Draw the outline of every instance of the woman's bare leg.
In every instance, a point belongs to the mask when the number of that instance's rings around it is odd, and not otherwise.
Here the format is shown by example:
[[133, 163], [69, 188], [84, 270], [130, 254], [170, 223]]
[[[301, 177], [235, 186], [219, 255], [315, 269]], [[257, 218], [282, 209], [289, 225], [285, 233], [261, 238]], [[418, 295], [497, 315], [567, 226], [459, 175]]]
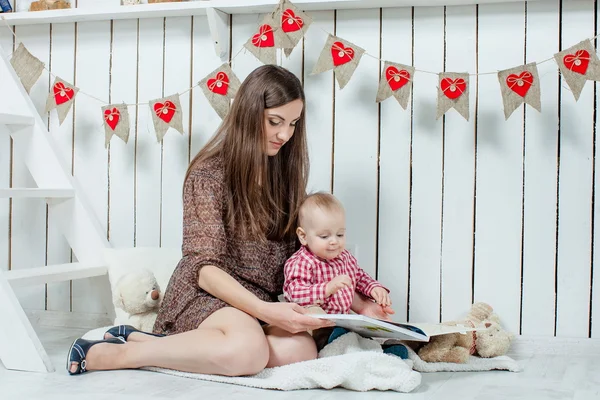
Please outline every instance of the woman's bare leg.
[[[87, 356], [87, 370], [105, 370], [135, 368], [150, 366], [166, 368], [189, 372], [235, 376], [254, 374], [262, 370], [269, 362], [269, 344], [261, 327], [257, 320], [246, 313], [230, 307], [226, 307], [215, 312], [204, 321], [197, 330], [140, 342], [131, 341], [124, 344], [98, 344], [89, 349]], [[76, 364], [70, 368], [76, 369]]]
[[311, 336], [307, 333], [292, 334], [280, 328], [273, 326], [268, 326], [264, 328], [269, 348], [269, 360], [266, 367], [275, 367], [314, 359], [318, 356], [315, 342]]
[[[266, 367], [274, 367], [312, 359], [316, 358], [317, 352], [315, 342], [309, 333], [305, 333], [295, 334], [291, 334], [279, 328], [272, 326], [268, 326], [264, 328], [269, 346], [269, 361]], [[128, 341], [137, 342], [153, 341], [160, 338], [155, 336], [134, 332], [128, 337]], [[213, 329], [211, 328], [206, 328], [203, 323], [199, 329]]]

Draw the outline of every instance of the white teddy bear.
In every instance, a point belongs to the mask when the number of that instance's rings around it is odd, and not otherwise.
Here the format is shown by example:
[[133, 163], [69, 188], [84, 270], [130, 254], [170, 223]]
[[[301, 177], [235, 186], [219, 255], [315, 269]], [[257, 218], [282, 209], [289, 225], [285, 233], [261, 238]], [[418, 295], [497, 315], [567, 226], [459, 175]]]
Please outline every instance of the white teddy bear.
[[125, 274], [118, 280], [113, 290], [113, 302], [116, 307], [120, 308], [128, 314], [128, 320], [124, 323], [146, 332], [152, 332], [157, 315], [158, 310], [163, 298], [163, 295], [154, 275], [150, 270], [144, 268], [140, 268]]

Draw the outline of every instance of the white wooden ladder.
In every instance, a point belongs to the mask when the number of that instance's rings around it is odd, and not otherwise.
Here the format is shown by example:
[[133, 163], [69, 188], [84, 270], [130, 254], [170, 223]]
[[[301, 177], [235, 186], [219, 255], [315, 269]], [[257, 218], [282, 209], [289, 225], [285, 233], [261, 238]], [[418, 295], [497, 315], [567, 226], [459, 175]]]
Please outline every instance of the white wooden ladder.
[[[4, 51], [0, 46], [0, 135], [11, 135], [15, 144], [14, 149], [22, 149], [16, 156], [23, 160], [36, 184], [37, 188], [0, 188], [0, 197], [20, 198], [33, 197], [45, 199], [51, 212], [56, 215], [60, 231], [66, 238], [78, 262], [69, 264], [51, 265], [0, 272], [0, 359], [7, 369], [42, 372], [54, 371], [53, 365], [13, 291], [13, 287], [79, 279], [107, 275], [107, 269], [103, 262], [103, 249], [110, 246], [105, 234], [77, 180], [73, 177], [52, 136], [48, 131], [34, 105], [11, 65]], [[113, 313], [109, 296], [105, 295], [101, 298], [110, 317]]]

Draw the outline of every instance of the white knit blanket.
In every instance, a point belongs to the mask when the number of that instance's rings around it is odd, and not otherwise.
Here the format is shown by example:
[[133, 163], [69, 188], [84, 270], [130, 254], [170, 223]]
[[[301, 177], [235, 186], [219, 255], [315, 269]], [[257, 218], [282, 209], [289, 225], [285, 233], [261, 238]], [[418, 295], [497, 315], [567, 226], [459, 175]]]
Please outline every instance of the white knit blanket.
[[[409, 360], [403, 360], [396, 356], [383, 354], [380, 344], [376, 341], [364, 338], [354, 333], [344, 334], [321, 350], [317, 359], [274, 368], [268, 368], [253, 376], [241, 377], [230, 377], [190, 373], [167, 369], [150, 367], [144, 369], [187, 378], [226, 383], [266, 389], [289, 390], [342, 387], [353, 391], [388, 390], [407, 393], [412, 391], [421, 384], [421, 376], [419, 372], [450, 371], [483, 371], [497, 369], [515, 371], [520, 370], [518, 364], [508, 357], [485, 359], [474, 357], [466, 364], [436, 363], [425, 363], [409, 348]], [[83, 338], [90, 339], [100, 339], [107, 328], [100, 328], [87, 333]]]
[[213, 381], [267, 389], [291, 390], [321, 388], [330, 389], [336, 387], [341, 387], [355, 391], [382, 390], [391, 390], [401, 392], [409, 392], [420, 385], [421, 377], [419, 373], [412, 370], [408, 364], [398, 357], [383, 354], [380, 346], [375, 342], [352, 333], [344, 335], [323, 349], [317, 359], [274, 368], [268, 368], [255, 375], [247, 377], [228, 377], [212, 375], [195, 374], [157, 368], [147, 368], [155, 371], [189, 378]]

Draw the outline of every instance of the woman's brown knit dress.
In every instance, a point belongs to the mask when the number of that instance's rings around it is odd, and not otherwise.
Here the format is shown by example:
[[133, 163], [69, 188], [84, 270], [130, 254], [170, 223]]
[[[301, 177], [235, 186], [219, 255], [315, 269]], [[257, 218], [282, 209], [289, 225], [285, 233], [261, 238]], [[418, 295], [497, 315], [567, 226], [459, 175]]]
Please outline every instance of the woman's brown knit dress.
[[213, 265], [224, 270], [260, 299], [267, 301], [276, 301], [278, 296], [282, 291], [284, 261], [296, 251], [295, 242], [275, 242], [243, 241], [235, 238], [224, 224], [225, 209], [223, 164], [219, 157], [195, 165], [184, 187], [183, 202], [183, 239], [182, 250], [183, 256], [170, 279], [154, 328], [154, 333], [174, 334], [196, 329], [204, 319], [227, 304], [209, 294], [198, 286], [198, 270], [205, 265]]

